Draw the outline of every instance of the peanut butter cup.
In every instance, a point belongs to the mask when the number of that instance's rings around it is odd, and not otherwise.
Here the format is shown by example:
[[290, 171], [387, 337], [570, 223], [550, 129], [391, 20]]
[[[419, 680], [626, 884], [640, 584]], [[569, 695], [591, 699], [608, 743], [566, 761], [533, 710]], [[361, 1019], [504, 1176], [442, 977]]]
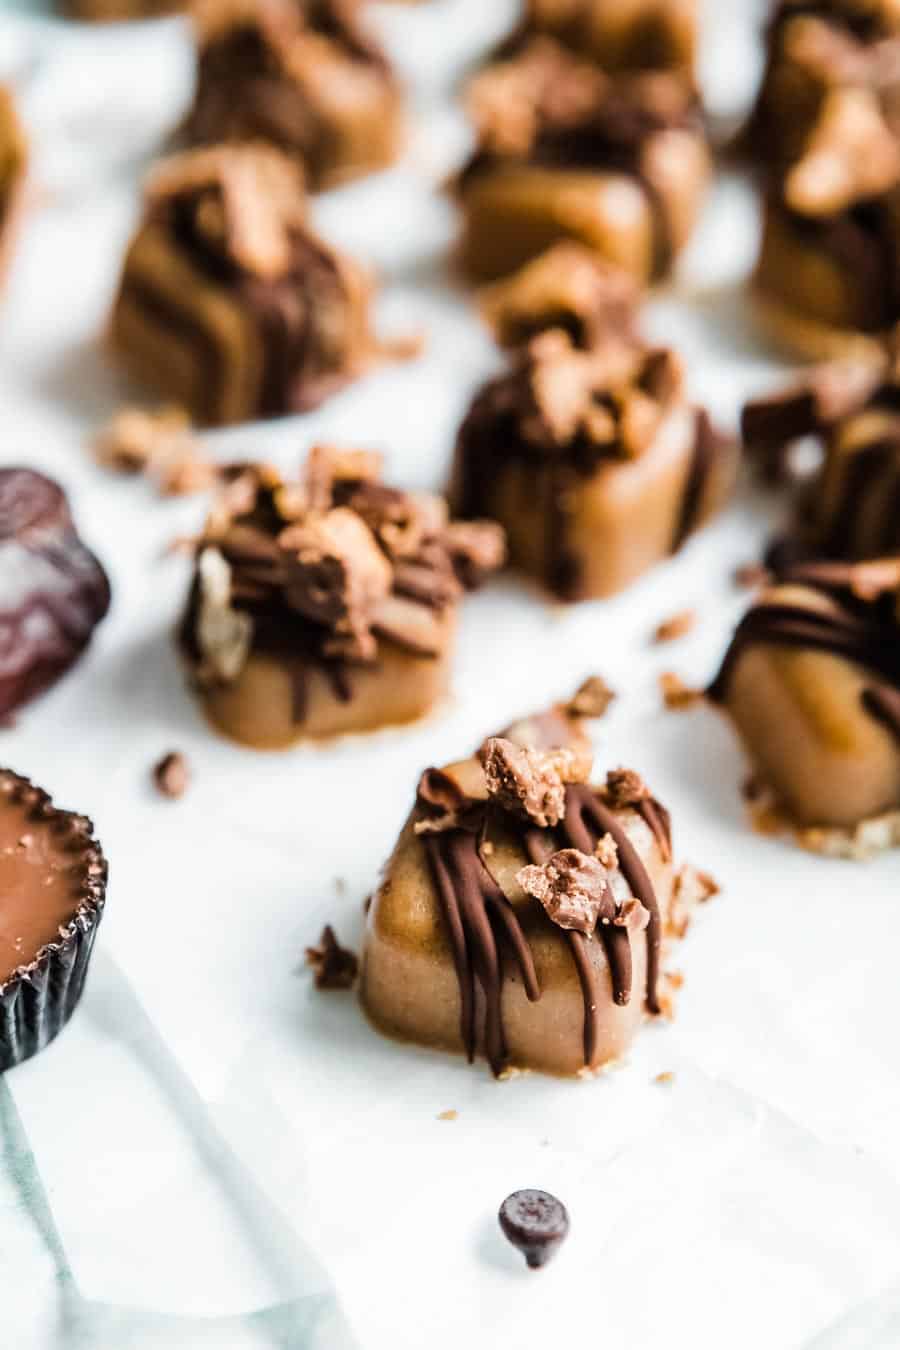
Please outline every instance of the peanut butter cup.
[[268, 142], [295, 159], [313, 188], [328, 186], [384, 167], [396, 159], [401, 143], [402, 109], [400, 88], [385, 55], [367, 29], [361, 0], [195, 0], [193, 11], [199, 51], [195, 101], [182, 132], [188, 144], [257, 140]]
[[7, 715], [56, 681], [79, 658], [108, 609], [111, 594], [103, 567], [77, 536], [65, 494], [55, 482], [27, 468], [0, 469], [0, 715]]
[[19, 219], [21, 215], [28, 155], [26, 141], [11, 93], [0, 84], [0, 279], [4, 272], [10, 256]]
[[457, 192], [463, 215], [462, 264], [471, 277], [485, 281], [508, 274], [563, 238], [588, 246], [644, 284], [665, 275], [693, 229], [710, 173], [710, 161], [694, 92], [681, 78], [661, 71], [613, 77], [548, 37], [535, 37], [513, 55], [487, 66], [470, 84], [467, 103], [476, 131], [476, 151], [458, 179]]
[[457, 514], [491, 517], [505, 526], [512, 564], [539, 580], [559, 599], [573, 601], [609, 595], [624, 588], [654, 564], [672, 553], [725, 502], [732, 488], [737, 460], [736, 446], [715, 433], [705, 412], [689, 404], [684, 394], [682, 365], [673, 351], [614, 338], [588, 351], [576, 350], [566, 332], [553, 329], [534, 339], [516, 355], [509, 371], [488, 382], [476, 396], [459, 434], [451, 496]]
[[88, 818], [56, 808], [47, 794], [10, 770], [0, 770], [0, 1071], [7, 1070], [45, 1047], [67, 1023], [80, 997], [105, 900], [107, 865]]
[[800, 842], [823, 852], [859, 857], [900, 842], [900, 558], [854, 563], [804, 562], [786, 570], [777, 584], [761, 592], [739, 625], [709, 694], [731, 718], [754, 764], [757, 782], [773, 793], [775, 812], [800, 829]]
[[668, 813], [634, 771], [614, 770], [600, 784], [590, 782], [591, 756], [580, 718], [570, 703], [516, 723], [499, 737], [489, 738], [474, 757], [422, 774], [412, 814], [404, 827], [368, 912], [361, 976], [362, 1004], [373, 1023], [387, 1035], [446, 1050], [485, 1055], [495, 1076], [518, 1068], [571, 1077], [596, 1070], [624, 1054], [645, 1016], [657, 1016], [666, 1006], [665, 946], [670, 937], [685, 932], [692, 895], [690, 878], [674, 866]]
[[229, 736], [260, 748], [280, 748], [298, 741], [410, 721], [426, 713], [449, 686], [457, 609], [461, 596], [503, 563], [503, 532], [492, 522], [450, 522], [443, 499], [427, 494], [407, 493], [381, 483], [379, 455], [320, 447], [311, 452], [302, 477], [289, 482], [265, 465], [235, 467], [197, 545], [196, 573], [180, 637], [189, 671], [211, 721]]
[[370, 329], [371, 278], [363, 268], [319, 239], [308, 226], [306, 199], [299, 170], [274, 147], [242, 145], [202, 149], [175, 156], [159, 165], [148, 181], [146, 215], [129, 248], [111, 323], [112, 345], [138, 378], [188, 409], [200, 425], [224, 424], [309, 410], [386, 355]]

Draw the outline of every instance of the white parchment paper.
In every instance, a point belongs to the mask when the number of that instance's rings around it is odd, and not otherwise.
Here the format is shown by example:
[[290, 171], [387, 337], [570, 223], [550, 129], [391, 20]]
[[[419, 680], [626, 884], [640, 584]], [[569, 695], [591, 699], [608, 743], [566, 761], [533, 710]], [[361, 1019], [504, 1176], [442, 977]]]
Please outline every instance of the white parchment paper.
[[[729, 583], [734, 565], [754, 558], [778, 513], [747, 487], [732, 510], [680, 556], [613, 601], [561, 612], [510, 579], [471, 599], [464, 613], [454, 699], [421, 726], [279, 755], [253, 754], [214, 737], [186, 692], [169, 639], [187, 583], [185, 562], [162, 557], [168, 541], [199, 523], [201, 501], [160, 502], [146, 484], [107, 477], [85, 454], [85, 439], [128, 392], [97, 344], [136, 211], [140, 167], [188, 98], [190, 62], [180, 22], [97, 29], [52, 23], [22, 3], [0, 14], [0, 70], [14, 76], [35, 137], [34, 202], [0, 312], [0, 388], [5, 462], [39, 466], [65, 483], [82, 529], [112, 574], [115, 606], [83, 663], [3, 734], [0, 758], [94, 818], [112, 864], [109, 904], [83, 1005], [58, 1043], [0, 1083], [0, 1344], [17, 1350], [300, 1346], [318, 1350], [437, 1350], [582, 1344], [620, 1350], [867, 1350], [900, 1344], [899, 857], [857, 867], [815, 859], [747, 829], [738, 790], [744, 767], [728, 728], [706, 709], [675, 716], [660, 709], [655, 675], [672, 666], [691, 682], [710, 676], [744, 600]], [[596, 668], [623, 694], [597, 736], [598, 764], [634, 764], [673, 808], [678, 853], [715, 873], [725, 893], [701, 914], [682, 950], [685, 983], [674, 1025], [648, 1027], [626, 1064], [596, 1082], [492, 1081], [487, 1069], [380, 1040], [348, 995], [315, 993], [301, 956], [328, 920], [348, 944], [361, 938], [362, 905], [406, 813], [420, 768], [463, 752], [512, 716], [560, 696]], [[427, 329], [426, 355], [364, 381], [313, 415], [210, 437], [213, 453], [272, 457], [288, 469], [319, 436], [385, 449], [394, 481], [439, 488], [468, 398], [499, 359], [446, 266], [455, 219], [437, 184], [465, 151], [466, 131], [449, 97], [461, 69], [510, 21], [511, 1], [439, 0], [376, 13], [411, 88], [415, 130], [399, 168], [316, 201], [321, 229], [379, 266], [386, 283], [380, 314], [387, 330]], [[685, 351], [693, 389], [732, 425], [741, 399], [779, 374], [741, 310], [739, 283], [755, 252], [756, 210], [747, 186], [729, 177], [719, 182], [676, 285], [652, 300], [646, 326]], [[503, 1242], [494, 1218], [501, 1199], [516, 1186], [547, 1186], [570, 1206], [573, 1234], [557, 1261], [536, 1277]], [[731, 114], [751, 89], [758, 59], [751, 32], [755, 5], [709, 5], [703, 75], [718, 111]], [[158, 798], [148, 783], [151, 764], [173, 747], [190, 757], [195, 783], [176, 805]], [[699, 627], [674, 648], [649, 645], [657, 621], [694, 606]]]

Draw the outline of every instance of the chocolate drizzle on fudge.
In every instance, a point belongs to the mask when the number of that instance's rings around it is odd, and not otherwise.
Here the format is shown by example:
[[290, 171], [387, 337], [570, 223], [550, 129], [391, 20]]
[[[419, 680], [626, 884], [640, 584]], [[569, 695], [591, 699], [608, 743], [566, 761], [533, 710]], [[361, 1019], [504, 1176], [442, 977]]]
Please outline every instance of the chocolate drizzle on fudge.
[[196, 97], [181, 133], [188, 144], [214, 144], [260, 140], [276, 146], [301, 164], [311, 185], [318, 187], [383, 166], [393, 158], [398, 147], [400, 99], [398, 86], [384, 53], [367, 30], [359, 0], [196, 0], [194, 10], [199, 48]]
[[675, 131], [703, 138], [696, 96], [680, 77], [661, 72], [637, 74], [613, 79], [589, 62], [575, 56], [550, 38], [536, 37], [509, 59], [488, 66], [471, 82], [467, 104], [476, 127], [477, 149], [460, 176], [460, 189], [480, 175], [517, 164], [564, 169], [590, 169], [627, 174], [639, 183], [648, 198], [655, 222], [655, 256], [653, 275], [663, 275], [672, 260], [674, 231], [665, 179], [657, 172], [655, 152], [661, 138]]
[[802, 556], [852, 560], [883, 556], [900, 549], [900, 333], [893, 332], [881, 358], [819, 366], [786, 389], [746, 404], [742, 416], [742, 435], [748, 452], [769, 479], [789, 478], [794, 444], [804, 438], [815, 438], [821, 455], [821, 465], [800, 490], [793, 532], [775, 553], [776, 559], [787, 551]]
[[[581, 481], [590, 479], [602, 464], [634, 460], [649, 450], [666, 417], [683, 403], [683, 372], [676, 354], [668, 349], [651, 349], [634, 342], [611, 339], [586, 353], [575, 349], [566, 333], [554, 329], [538, 336], [518, 353], [509, 372], [489, 381], [477, 395], [459, 433], [453, 497], [460, 516], [483, 513], [500, 470], [510, 462], [526, 465], [535, 476], [535, 491], [542, 498], [545, 529], [545, 584], [565, 601], [583, 597], [582, 562], [568, 550], [566, 523]], [[693, 451], [671, 547], [675, 552], [700, 523], [710, 478], [725, 442], [714, 432], [704, 411], [696, 410]]]
[[292, 675], [294, 721], [300, 725], [307, 714], [308, 673], [314, 666], [328, 678], [338, 700], [353, 698], [353, 668], [375, 664], [383, 641], [425, 658], [438, 658], [444, 647], [443, 612], [504, 561], [503, 531], [491, 522], [450, 523], [442, 498], [392, 489], [380, 482], [380, 457], [371, 453], [318, 447], [311, 452], [302, 478], [289, 482], [268, 465], [234, 465], [227, 471], [224, 491], [197, 543], [197, 569], [181, 634], [182, 644], [199, 683], [230, 683], [238, 678], [251, 652], [272, 652], [288, 658]]
[[822, 652], [837, 656], [863, 669], [872, 678], [861, 693], [864, 708], [900, 738], [900, 559], [887, 559], [866, 563], [849, 564], [818, 562], [803, 563], [788, 567], [780, 577], [776, 589], [764, 592], [740, 622], [719, 671], [708, 692], [713, 701], [725, 702], [733, 671], [747, 647], [764, 645]]
[[[413, 828], [422, 837], [452, 952], [460, 993], [460, 1033], [470, 1062], [481, 1040], [493, 1073], [499, 1075], [509, 1062], [501, 1007], [506, 958], [513, 962], [528, 1000], [539, 1001], [541, 992], [533, 959], [518, 912], [490, 870], [495, 837], [512, 840], [526, 863], [515, 878], [520, 889], [538, 899], [548, 919], [564, 931], [581, 987], [584, 1004], [584, 1064], [589, 1068], [595, 1061], [603, 982], [590, 950], [592, 942], [602, 942], [616, 1004], [628, 1005], [633, 995], [631, 936], [646, 929], [647, 956], [644, 998], [647, 1012], [659, 1014], [661, 915], [652, 881], [625, 827], [622, 812], [635, 810], [652, 832], [664, 862], [672, 858], [668, 813], [654, 800], [637, 775], [623, 770], [609, 775], [604, 788], [584, 782], [591, 764], [583, 749], [559, 742], [552, 748], [517, 747], [505, 738], [490, 738], [480, 752], [485, 771], [486, 796], [468, 797], [450, 775], [431, 769], [420, 780]], [[480, 1039], [476, 1013], [483, 1007], [483, 1035]]]

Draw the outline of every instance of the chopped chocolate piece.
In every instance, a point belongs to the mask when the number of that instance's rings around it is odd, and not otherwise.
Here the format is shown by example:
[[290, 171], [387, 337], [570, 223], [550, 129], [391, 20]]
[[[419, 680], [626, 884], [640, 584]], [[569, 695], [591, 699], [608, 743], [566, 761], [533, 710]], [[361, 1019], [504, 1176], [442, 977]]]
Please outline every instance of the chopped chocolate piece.
[[677, 640], [689, 633], [696, 626], [696, 613], [692, 610], [683, 610], [657, 625], [654, 634], [654, 641], [659, 644]]
[[702, 690], [689, 686], [676, 672], [666, 671], [659, 675], [659, 685], [661, 694], [666, 707], [674, 711], [681, 711], [691, 708], [703, 700], [703, 694]]
[[613, 77], [548, 36], [531, 37], [508, 56], [492, 62], [471, 81], [467, 105], [476, 129], [476, 151], [458, 179], [458, 190], [465, 218], [461, 260], [470, 274], [484, 281], [510, 274], [561, 240], [579, 243], [625, 271], [640, 285], [666, 273], [691, 232], [709, 179], [710, 163], [694, 89], [679, 76], [659, 71]]
[[85, 548], [76, 531], [64, 492], [55, 482], [27, 468], [0, 468], [0, 715], [8, 714], [54, 683], [80, 656], [110, 605], [110, 585], [100, 562]]
[[584, 680], [566, 706], [566, 711], [572, 716], [592, 719], [604, 716], [608, 708], [617, 696], [600, 675], [591, 675]]
[[[223, 489], [197, 545], [196, 575], [181, 633], [181, 645], [192, 675], [214, 724], [239, 740], [262, 747], [289, 745], [301, 737], [324, 736], [411, 720], [423, 714], [444, 693], [448, 683], [456, 612], [465, 584], [477, 582], [502, 553], [496, 527], [470, 526], [457, 538], [442, 499], [387, 488], [378, 479], [379, 459], [370, 453], [318, 447], [298, 479], [286, 482], [270, 465], [235, 464], [225, 471]], [[459, 568], [456, 562], [466, 545], [471, 552], [486, 539], [492, 549], [480, 548], [477, 567]]]
[[457, 1119], [459, 1114], [457, 1110], [452, 1108], [443, 1111], [438, 1114], [437, 1119], [443, 1121], [452, 1121]]
[[9, 769], [0, 771], [0, 892], [3, 896], [3, 921], [0, 927], [0, 1073], [42, 1050], [63, 1028], [78, 1004], [105, 902], [107, 865], [89, 819], [57, 808], [46, 793]]
[[758, 595], [740, 623], [709, 693], [729, 714], [751, 757], [757, 778], [775, 794], [776, 808], [796, 825], [844, 831], [849, 853], [857, 851], [853, 838], [870, 823], [900, 810], [900, 587], [900, 564], [893, 558], [870, 564], [805, 563], [787, 571], [774, 586]]
[[[594, 1071], [625, 1053], [646, 1012], [660, 1012], [662, 941], [669, 936], [675, 877], [668, 814], [636, 775], [614, 774], [619, 796], [584, 782], [589, 764], [578, 726], [557, 709], [555, 739], [540, 737], [550, 752], [490, 737], [476, 756], [422, 775], [413, 811], [398, 841], [368, 914], [361, 989], [363, 1008], [380, 1029], [402, 1040], [485, 1055], [496, 1076], [521, 1068], [575, 1076]], [[518, 724], [541, 732], [547, 714], [539, 714]], [[567, 725], [577, 738], [562, 752]]]
[[9, 260], [23, 205], [25, 181], [28, 161], [28, 146], [16, 110], [12, 95], [4, 85], [0, 84], [0, 278], [5, 270]]
[[591, 767], [591, 756], [573, 748], [541, 750], [517, 746], [509, 740], [495, 737], [487, 741], [481, 756], [489, 795], [504, 809], [523, 816], [542, 828], [554, 827], [565, 811], [566, 784], [587, 782]]
[[608, 831], [598, 841], [594, 849], [594, 855], [606, 869], [614, 869], [618, 864], [618, 849], [613, 837]]
[[596, 856], [584, 854], [573, 847], [553, 853], [544, 864], [527, 866], [517, 873], [516, 880], [526, 893], [538, 899], [550, 919], [560, 927], [591, 935], [598, 922], [615, 922], [617, 918], [617, 905], [610, 889], [608, 870]]
[[651, 794], [643, 779], [636, 771], [623, 768], [608, 771], [606, 778], [606, 792], [611, 805], [620, 808], [636, 805], [651, 798]]
[[149, 181], [145, 216], [128, 250], [110, 329], [114, 346], [138, 377], [158, 387], [189, 409], [199, 425], [216, 425], [307, 410], [387, 355], [372, 334], [369, 317], [373, 282], [366, 271], [319, 239], [308, 226], [303, 183], [295, 167], [274, 149], [257, 146], [219, 146], [178, 155], [158, 166]]
[[184, 409], [173, 406], [164, 406], [154, 411], [133, 407], [122, 408], [101, 431], [94, 442], [93, 452], [97, 462], [115, 471], [128, 474], [140, 473], [194, 448], [195, 440], [191, 432], [190, 419]]
[[361, 5], [354, 0], [319, 0], [314, 4], [288, 0], [195, 0], [194, 10], [199, 48], [196, 95], [182, 134], [189, 143], [268, 141], [300, 164], [314, 187], [328, 186], [385, 167], [395, 159], [401, 144], [401, 101], [399, 87], [386, 58], [369, 33]]
[[177, 799], [184, 795], [190, 783], [190, 768], [186, 758], [181, 752], [169, 752], [153, 768], [153, 779], [156, 787], [162, 795], [172, 799]]
[[635, 337], [639, 288], [630, 273], [605, 261], [588, 247], [574, 242], [561, 241], [528, 263], [510, 277], [482, 289], [480, 296], [481, 309], [502, 347], [521, 347], [539, 333], [556, 328], [567, 332], [576, 346], [588, 350], [609, 338]]
[[670, 1086], [675, 1080], [675, 1074], [671, 1071], [663, 1071], [654, 1076], [653, 1082], [658, 1085], [663, 1086]]
[[570, 1223], [567, 1210], [557, 1198], [544, 1191], [527, 1189], [515, 1192], [504, 1200], [498, 1216], [501, 1229], [512, 1245], [523, 1254], [530, 1269], [537, 1269], [546, 1264], [554, 1255], [568, 1234]]
[[351, 951], [341, 946], [330, 924], [323, 929], [318, 947], [307, 947], [306, 952], [306, 963], [313, 969], [316, 988], [324, 990], [344, 990], [352, 988], [357, 979], [359, 964], [357, 956]]
[[541, 334], [515, 355], [509, 371], [489, 381], [476, 396], [458, 437], [451, 494], [452, 503], [462, 517], [491, 517], [505, 526], [512, 564], [541, 580], [560, 599], [571, 601], [611, 594], [623, 588], [658, 560], [675, 551], [729, 496], [736, 471], [736, 447], [715, 435], [706, 416], [686, 403], [681, 366], [674, 354], [623, 340], [611, 340], [588, 352], [577, 350], [564, 332], [555, 330]]

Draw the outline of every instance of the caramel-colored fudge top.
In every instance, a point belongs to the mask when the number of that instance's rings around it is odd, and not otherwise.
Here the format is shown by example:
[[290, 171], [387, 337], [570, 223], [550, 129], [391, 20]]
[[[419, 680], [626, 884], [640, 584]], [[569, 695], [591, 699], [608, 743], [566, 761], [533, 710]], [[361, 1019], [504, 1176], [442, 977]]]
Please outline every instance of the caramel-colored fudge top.
[[850, 561], [870, 559], [900, 551], [900, 331], [891, 335], [884, 352], [870, 360], [833, 363], [816, 367], [788, 387], [747, 403], [742, 414], [742, 434], [747, 453], [771, 479], [788, 478], [792, 451], [799, 440], [814, 437], [821, 453], [821, 466], [796, 494], [795, 515], [787, 546], [794, 557], [807, 556]]
[[705, 163], [705, 140], [695, 94], [682, 79], [662, 71], [611, 77], [551, 39], [537, 36], [509, 58], [487, 66], [470, 84], [466, 104], [476, 130], [476, 151], [460, 176], [459, 186], [464, 198], [467, 186], [489, 173], [510, 172], [517, 167], [630, 175], [645, 193], [654, 217], [654, 276], [663, 273], [683, 240], [685, 204], [682, 200], [685, 182], [696, 183], [698, 199], [705, 185], [705, 174], [698, 171], [698, 161]]
[[69, 926], [102, 902], [105, 882], [105, 865], [87, 819], [54, 809], [44, 792], [6, 769], [0, 772], [0, 989], [14, 974], [35, 964], [44, 948], [63, 939]]
[[527, 0], [522, 22], [502, 50], [513, 50], [534, 33], [550, 34], [577, 52], [592, 57], [606, 70], [662, 69], [678, 71], [689, 78], [692, 74], [695, 54], [697, 21], [697, 0]]
[[290, 655], [297, 677], [297, 722], [303, 721], [304, 670], [312, 665], [327, 676], [339, 697], [350, 697], [345, 674], [350, 665], [373, 665], [384, 642], [425, 658], [440, 656], [453, 630], [444, 617], [467, 588], [473, 587], [504, 561], [504, 538], [499, 527], [489, 522], [451, 522], [443, 498], [391, 488], [380, 481], [380, 457], [372, 452], [317, 448], [311, 452], [301, 476], [289, 481], [268, 465], [232, 465], [224, 488], [198, 541], [196, 573], [181, 638], [195, 677], [202, 684], [228, 684], [238, 680], [250, 654]]

